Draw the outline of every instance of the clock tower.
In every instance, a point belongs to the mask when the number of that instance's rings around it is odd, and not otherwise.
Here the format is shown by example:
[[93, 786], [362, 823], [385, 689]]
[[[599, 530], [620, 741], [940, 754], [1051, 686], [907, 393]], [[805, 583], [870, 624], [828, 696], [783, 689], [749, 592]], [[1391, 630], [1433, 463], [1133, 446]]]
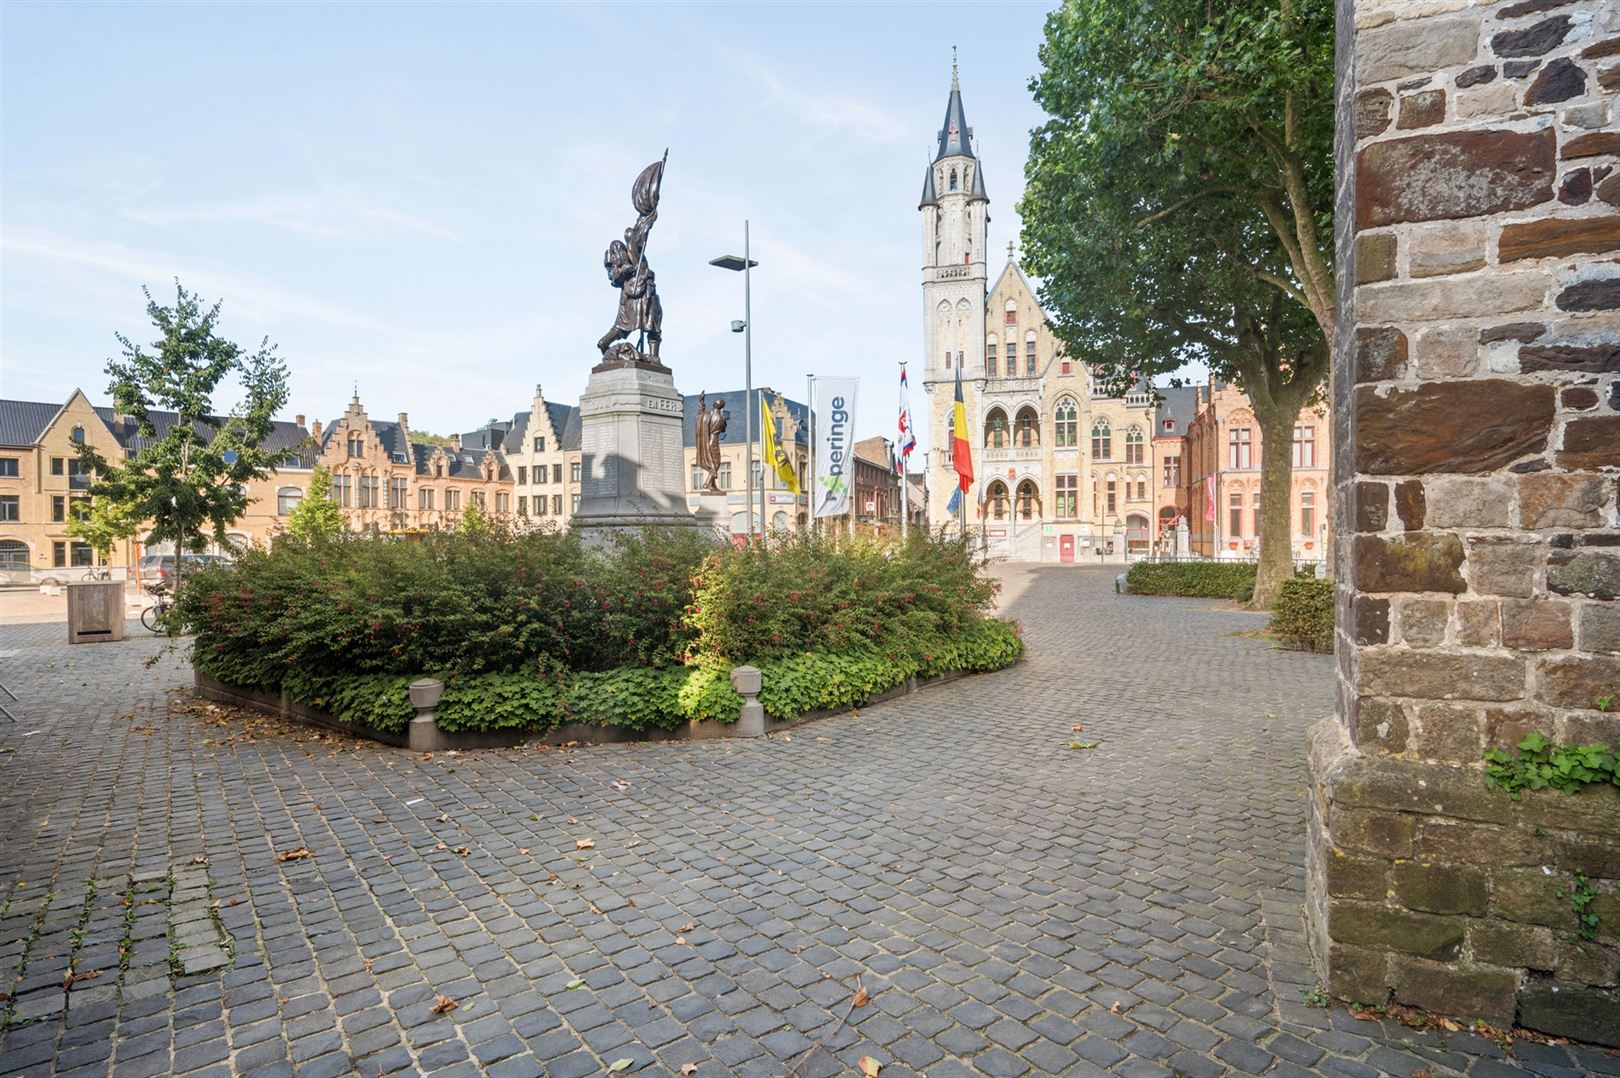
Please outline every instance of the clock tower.
[[[970, 431], [978, 427], [978, 403], [984, 372], [988, 197], [964, 110], [953, 49], [952, 79], [944, 121], [938, 135], [937, 149], [928, 168], [918, 209], [922, 219], [922, 268], [924, 331], [923, 384], [929, 400], [931, 464], [934, 474], [929, 477], [931, 496], [930, 523], [946, 523], [945, 502], [955, 485], [955, 473], [947, 459], [955, 380], [960, 371]], [[969, 492], [970, 506], [979, 501], [976, 488]]]

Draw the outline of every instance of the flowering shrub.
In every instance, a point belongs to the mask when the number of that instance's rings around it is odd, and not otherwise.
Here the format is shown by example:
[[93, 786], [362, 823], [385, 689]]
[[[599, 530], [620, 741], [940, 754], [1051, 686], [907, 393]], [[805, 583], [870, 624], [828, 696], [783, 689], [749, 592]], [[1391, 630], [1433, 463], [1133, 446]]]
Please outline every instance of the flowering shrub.
[[691, 530], [649, 529], [591, 549], [570, 532], [513, 533], [493, 524], [463, 532], [410, 537], [281, 537], [271, 549], [246, 551], [234, 566], [190, 573], [176, 606], [195, 635], [192, 660], [199, 671], [228, 683], [287, 692], [294, 700], [364, 726], [398, 733], [412, 715], [405, 686], [417, 676], [438, 676], [447, 684], [436, 714], [443, 729], [544, 731], [571, 722], [619, 725], [638, 730], [669, 728], [688, 719], [734, 720], [741, 700], [729, 684], [729, 667], [747, 661], [766, 670], [764, 704], [778, 718], [860, 702], [913, 676], [962, 669], [992, 669], [1014, 662], [1023, 650], [1014, 628], [988, 618], [995, 588], [966, 544], [919, 533], [906, 542], [807, 536], [777, 542], [767, 551], [724, 548]]

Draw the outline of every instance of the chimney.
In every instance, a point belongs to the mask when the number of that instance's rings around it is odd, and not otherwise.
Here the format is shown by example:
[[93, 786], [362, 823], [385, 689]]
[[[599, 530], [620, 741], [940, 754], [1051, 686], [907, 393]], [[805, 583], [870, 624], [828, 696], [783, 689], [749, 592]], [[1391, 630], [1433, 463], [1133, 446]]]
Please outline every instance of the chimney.
[[398, 425], [402, 428], [408, 429], [408, 414], [404, 412], [400, 412], [397, 417]]
[[295, 415], [295, 425], [302, 427], [306, 425], [306, 416], [301, 413]]
[[318, 440], [321, 436], [322, 432], [322, 425], [321, 421], [317, 420], [311, 425], [311, 433], [312, 437]]
[[462, 446], [460, 433], [450, 434], [450, 443], [453, 451], [457, 453], [461, 452]]

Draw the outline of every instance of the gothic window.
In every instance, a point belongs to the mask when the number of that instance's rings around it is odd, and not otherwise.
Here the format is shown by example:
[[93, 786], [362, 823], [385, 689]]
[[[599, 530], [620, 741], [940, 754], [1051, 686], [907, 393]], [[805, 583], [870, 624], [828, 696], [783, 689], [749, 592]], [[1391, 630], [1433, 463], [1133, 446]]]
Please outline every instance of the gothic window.
[[944, 354], [944, 365], [947, 370], [952, 369], [953, 356], [951, 351], [947, 349]]
[[1059, 400], [1054, 413], [1054, 445], [1061, 448], [1077, 446], [1077, 422], [1078, 410], [1073, 398], [1065, 397]]
[[435, 493], [433, 489], [424, 487], [418, 489], [418, 506], [419, 510], [430, 511], [435, 508]]
[[1243, 500], [1241, 492], [1232, 492], [1229, 497], [1229, 538], [1238, 538], [1242, 536], [1243, 514]]
[[533, 451], [537, 453], [541, 453], [545, 452], [546, 441], [544, 437], [535, 437], [533, 440]]
[[1078, 476], [1073, 474], [1056, 475], [1056, 500], [1055, 508], [1057, 517], [1067, 519], [1078, 517]]
[[1021, 447], [1031, 447], [1039, 444], [1038, 433], [1038, 417], [1034, 409], [1030, 407], [1025, 407], [1018, 412], [1016, 419], [1015, 444]]
[[358, 433], [353, 433], [348, 436], [347, 445], [348, 458], [361, 458], [364, 454], [364, 443], [363, 436]]
[[952, 168], [949, 173], [949, 178], [948, 189], [952, 191], [958, 190], [958, 175], [956, 169]]
[[1232, 427], [1229, 431], [1229, 468], [1236, 470], [1249, 470], [1252, 466], [1252, 430], [1247, 427]]
[[1127, 431], [1125, 440], [1127, 464], [1142, 464], [1144, 459], [1144, 434], [1140, 427], [1134, 425]]
[[350, 508], [352, 503], [352, 489], [353, 477], [348, 474], [340, 474], [333, 477], [332, 484], [334, 495], [341, 508]]
[[1117, 513], [1118, 504], [1117, 479], [1111, 474], [1106, 478], [1105, 487], [1105, 514], [1112, 515]]
[[1002, 521], [1006, 519], [1008, 510], [1008, 493], [1005, 484], [998, 480], [991, 483], [988, 489], [987, 494], [991, 518], [996, 521]]
[[378, 504], [378, 496], [379, 486], [377, 477], [373, 475], [362, 475], [359, 480], [359, 508], [376, 508]]
[[[1017, 305], [1015, 300], [1007, 300], [1005, 307], [1005, 325], [1009, 327], [1016, 327], [1017, 321]], [[1014, 334], [1008, 333], [1009, 343], [1014, 340]]]
[[73, 445], [82, 445], [84, 442], [84, 430], [82, 426], [74, 426], [70, 433], [70, 440]]
[[1315, 429], [1314, 425], [1303, 425], [1294, 427], [1293, 456], [1293, 466], [1297, 468], [1314, 468], [1316, 464]]
[[998, 408], [992, 410], [986, 420], [984, 445], [988, 448], [1006, 448], [1008, 435], [1007, 420], [1004, 412]]
[[278, 487], [277, 495], [278, 499], [277, 506], [277, 513], [281, 516], [289, 515], [302, 499], [304, 491], [295, 486]]
[[1038, 513], [1039, 501], [1038, 491], [1034, 481], [1030, 479], [1025, 479], [1018, 485], [1017, 494], [1017, 515], [1020, 520], [1029, 521], [1034, 519]]
[[1106, 418], [1098, 418], [1093, 426], [1091, 435], [1092, 447], [1092, 458], [1098, 460], [1106, 460], [1112, 457], [1111, 439], [1111, 426]]
[[1300, 535], [1305, 538], [1314, 538], [1315, 532], [1315, 492], [1310, 490], [1301, 491], [1300, 511]]
[[408, 480], [400, 475], [389, 479], [389, 507], [398, 510], [406, 508], [408, 497]]
[[993, 378], [998, 376], [998, 343], [996, 337], [992, 336], [988, 339], [986, 348], [987, 377]]
[[1170, 490], [1179, 486], [1179, 468], [1180, 462], [1179, 455], [1166, 456], [1163, 461], [1162, 485]]
[[1027, 376], [1036, 376], [1036, 340], [1034, 331], [1028, 331], [1026, 338], [1025, 348], [1026, 368], [1025, 372]]
[[460, 508], [460, 491], [456, 489], [445, 489], [444, 507], [447, 512], [457, 512]]

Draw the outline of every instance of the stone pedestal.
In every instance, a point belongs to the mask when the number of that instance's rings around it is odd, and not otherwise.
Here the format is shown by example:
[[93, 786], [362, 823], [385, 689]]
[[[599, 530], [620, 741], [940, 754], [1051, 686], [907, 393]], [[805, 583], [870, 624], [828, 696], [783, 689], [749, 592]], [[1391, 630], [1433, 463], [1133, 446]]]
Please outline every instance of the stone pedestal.
[[731, 534], [731, 523], [732, 511], [727, 494], [704, 493], [697, 497], [694, 512], [698, 519], [701, 527], [712, 529], [718, 538], [729, 541]]
[[1190, 558], [1190, 543], [1188, 526], [1184, 520], [1178, 520], [1174, 530], [1174, 554], [1177, 559], [1185, 559]]
[[688, 506], [683, 447], [683, 398], [675, 388], [670, 370], [645, 363], [604, 363], [593, 369], [580, 403], [582, 464], [581, 501], [573, 516], [573, 525], [588, 533], [656, 525], [695, 527], [700, 523]]

